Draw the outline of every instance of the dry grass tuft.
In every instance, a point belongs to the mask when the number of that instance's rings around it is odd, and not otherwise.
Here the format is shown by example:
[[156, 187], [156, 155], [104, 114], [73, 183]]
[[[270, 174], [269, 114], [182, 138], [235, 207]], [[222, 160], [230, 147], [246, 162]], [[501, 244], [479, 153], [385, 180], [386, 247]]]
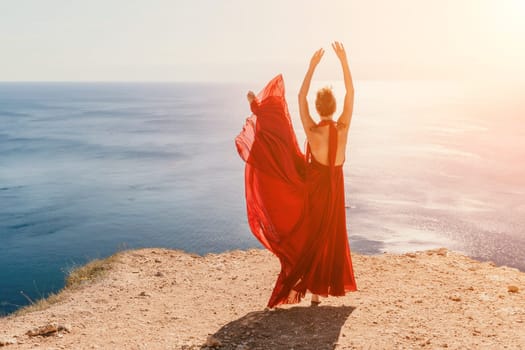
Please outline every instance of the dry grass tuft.
[[29, 305], [21, 308], [15, 311], [14, 314], [16, 316], [23, 315], [31, 312], [43, 310], [60, 301], [61, 299], [61, 292], [57, 293], [51, 293], [46, 297], [33, 302]]
[[46, 309], [52, 305], [62, 300], [65, 292], [68, 290], [73, 289], [102, 277], [112, 268], [113, 264], [119, 260], [120, 252], [103, 259], [96, 259], [89, 262], [85, 265], [77, 267], [71, 270], [66, 278], [66, 284], [64, 288], [57, 293], [50, 293], [47, 297], [34, 301], [31, 300], [31, 304], [17, 310], [14, 314], [15, 316], [22, 315], [32, 312]]
[[118, 260], [118, 253], [108, 257], [104, 259], [96, 259], [91, 261], [85, 265], [76, 268], [70, 271], [70, 272], [66, 279], [66, 288], [74, 288], [103, 276], [108, 271], [112, 268], [112, 264]]

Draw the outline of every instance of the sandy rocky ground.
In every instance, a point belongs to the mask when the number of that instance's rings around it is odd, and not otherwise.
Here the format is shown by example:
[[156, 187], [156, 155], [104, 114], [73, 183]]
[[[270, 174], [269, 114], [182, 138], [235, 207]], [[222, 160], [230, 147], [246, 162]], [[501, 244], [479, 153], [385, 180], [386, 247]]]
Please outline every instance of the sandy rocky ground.
[[[151, 248], [121, 252], [106, 275], [76, 288], [64, 290], [61, 301], [44, 310], [0, 318], [0, 349], [202, 349], [228, 349], [239, 350], [272, 349], [525, 349], [525, 274], [515, 269], [477, 262], [459, 254], [442, 249], [397, 255], [386, 254], [375, 256], [353, 255], [359, 291], [340, 298], [325, 298], [319, 307], [310, 307], [309, 296], [300, 304], [268, 310], [265, 306], [279, 269], [278, 260], [268, 252], [261, 250], [236, 251], [199, 256], [173, 250]], [[29, 335], [47, 332], [48, 335]]]

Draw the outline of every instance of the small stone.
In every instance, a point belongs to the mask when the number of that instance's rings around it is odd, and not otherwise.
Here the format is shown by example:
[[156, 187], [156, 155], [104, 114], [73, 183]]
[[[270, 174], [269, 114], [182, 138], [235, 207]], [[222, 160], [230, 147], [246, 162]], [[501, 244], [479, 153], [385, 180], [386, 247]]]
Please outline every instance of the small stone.
[[145, 291], [141, 291], [143, 292], [139, 293], [139, 296], [148, 296]]
[[461, 301], [461, 297], [457, 296], [450, 296], [452, 297], [448, 297], [453, 301], [457, 302]]
[[46, 325], [41, 327], [35, 328], [26, 332], [26, 336], [27, 335], [31, 337], [38, 336], [48, 336], [55, 333], [59, 330], [57, 325], [53, 324], [48, 324]]
[[0, 339], [0, 347], [8, 346], [9, 345], [13, 345], [17, 343], [16, 340], [12, 339]]
[[154, 263], [159, 263], [163, 262], [159, 259], [157, 257], [154, 261], [156, 262]]
[[514, 285], [509, 285], [508, 288], [508, 292], [513, 293], [518, 293], [519, 291], [519, 287], [518, 287]]
[[446, 256], [448, 254], [448, 250], [445, 248], [439, 248], [438, 250], [437, 248], [436, 254], [442, 256]]
[[204, 345], [208, 347], [218, 347], [222, 346], [222, 345], [221, 341], [212, 335], [209, 335], [207, 338], [206, 342]]
[[59, 324], [57, 327], [59, 332], [61, 331], [69, 333], [71, 332], [71, 325], [69, 324]]
[[157, 271], [155, 275], [157, 277], [163, 277], [164, 275], [161, 271]]
[[406, 253], [405, 256], [412, 258], [416, 258], [418, 256], [414, 253]]
[[421, 347], [424, 347], [430, 344], [431, 344], [431, 340], [429, 339], [428, 339], [427, 340], [421, 343], [420, 344]]

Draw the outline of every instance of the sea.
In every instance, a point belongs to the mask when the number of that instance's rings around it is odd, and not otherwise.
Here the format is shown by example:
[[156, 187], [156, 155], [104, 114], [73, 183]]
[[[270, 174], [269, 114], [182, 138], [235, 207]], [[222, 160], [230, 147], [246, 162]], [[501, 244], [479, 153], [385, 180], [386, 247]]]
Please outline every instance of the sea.
[[[143, 247], [165, 247], [201, 254], [262, 247], [250, 232], [247, 222], [244, 194], [244, 165], [233, 142], [250, 113], [245, 96], [248, 89], [259, 91], [266, 82], [242, 83], [120, 83], [14, 82], [0, 84], [0, 315], [5, 315], [61, 289], [69, 271], [93, 259], [106, 257], [121, 250]], [[520, 89], [502, 85], [496, 88], [470, 82], [405, 80], [364, 80], [355, 82], [356, 98], [344, 170], [349, 243], [353, 252], [364, 254], [400, 253], [443, 247], [458, 251], [481, 261], [489, 260], [525, 271], [525, 106]], [[298, 115], [297, 92], [299, 82], [291, 81], [287, 83], [287, 99], [300, 146], [305, 139]], [[342, 82], [321, 82], [314, 82], [312, 90], [329, 83], [340, 101], [344, 94]]]

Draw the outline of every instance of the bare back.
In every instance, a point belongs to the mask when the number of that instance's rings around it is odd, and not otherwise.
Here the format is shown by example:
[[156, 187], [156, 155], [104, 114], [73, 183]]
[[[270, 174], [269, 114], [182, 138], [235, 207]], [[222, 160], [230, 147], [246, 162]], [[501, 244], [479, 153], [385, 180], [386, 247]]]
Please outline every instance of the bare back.
[[[305, 131], [312, 155], [318, 162], [325, 165], [329, 165], [329, 136], [330, 130], [328, 125], [319, 126], [312, 118], [310, 114], [307, 99], [308, 92], [314, 71], [321, 59], [324, 53], [324, 49], [320, 49], [315, 52], [310, 61], [309, 67], [307, 71], [298, 95], [299, 109], [302, 124]], [[354, 98], [354, 89], [350, 70], [348, 64], [345, 50], [340, 42], [335, 42], [331, 45], [340, 61], [342, 68], [346, 92], [343, 105], [343, 110], [336, 123], [337, 133], [337, 148], [335, 158], [335, 165], [338, 166], [344, 164], [349, 127], [352, 119]], [[320, 112], [320, 117], [329, 115], [331, 113], [321, 114]]]
[[[307, 135], [308, 142], [310, 145], [312, 155], [318, 162], [324, 165], [329, 165], [328, 153], [329, 151], [329, 128], [328, 124], [323, 126], [316, 126], [312, 127]], [[335, 160], [335, 165], [338, 166], [343, 164], [345, 160], [346, 147], [348, 136], [348, 128], [341, 127], [337, 124], [337, 150]]]

